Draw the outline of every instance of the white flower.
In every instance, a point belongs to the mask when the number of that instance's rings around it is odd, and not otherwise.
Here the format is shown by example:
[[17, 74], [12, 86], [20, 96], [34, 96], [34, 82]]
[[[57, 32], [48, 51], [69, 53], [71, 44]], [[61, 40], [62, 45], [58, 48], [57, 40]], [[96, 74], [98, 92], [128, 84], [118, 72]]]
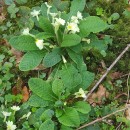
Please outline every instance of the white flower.
[[82, 14], [78, 11], [77, 14], [77, 18], [81, 20], [83, 19], [83, 18]]
[[71, 18], [71, 22], [73, 22], [77, 24], [79, 23], [78, 18], [79, 17], [73, 16]]
[[18, 106], [14, 106], [10, 108], [15, 111], [19, 111], [20, 109], [20, 107]]
[[3, 111], [2, 114], [6, 117], [11, 115], [11, 112], [7, 112]]
[[29, 28], [27, 28], [23, 30], [22, 34], [25, 35], [30, 35], [29, 30]]
[[27, 112], [29, 113], [24, 115], [21, 117], [21, 119], [26, 118], [28, 121], [28, 119], [31, 114], [31, 112]]
[[38, 21], [39, 19], [38, 15], [40, 14], [40, 10], [36, 10], [34, 9], [31, 13], [32, 17], [36, 17], [37, 19]]
[[15, 130], [17, 128], [16, 125], [14, 125], [12, 121], [8, 121], [7, 123], [6, 121], [7, 126], [7, 130]]
[[77, 24], [72, 22], [73, 23], [68, 23], [67, 28], [68, 31], [72, 31], [70, 32], [73, 33], [79, 32], [79, 28]]
[[44, 43], [44, 40], [41, 40], [37, 39], [36, 41], [36, 45], [41, 51], [43, 49], [44, 45], [43, 41]]
[[67, 63], [67, 62], [64, 56], [62, 54], [62, 57], [63, 63]]
[[75, 95], [75, 98], [77, 98], [81, 97], [85, 99], [86, 97], [86, 92], [81, 88], [80, 87], [79, 92], [77, 92], [73, 95]]
[[65, 20], [60, 18], [55, 18], [56, 22], [55, 20], [56, 24], [61, 25], [65, 25]]
[[53, 6], [48, 5], [48, 3], [46, 1], [45, 4], [47, 7], [47, 8], [51, 8]]

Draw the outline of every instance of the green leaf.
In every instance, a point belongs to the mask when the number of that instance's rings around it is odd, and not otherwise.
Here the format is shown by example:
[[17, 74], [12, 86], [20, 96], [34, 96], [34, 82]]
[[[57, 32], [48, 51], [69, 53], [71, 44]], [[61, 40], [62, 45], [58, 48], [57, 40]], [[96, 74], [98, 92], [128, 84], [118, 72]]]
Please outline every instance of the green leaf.
[[70, 58], [76, 63], [78, 69], [79, 68], [80, 68], [81, 64], [82, 66], [83, 61], [83, 57], [81, 52], [77, 53], [79, 52], [75, 52], [70, 48], [68, 48], [67, 51]]
[[69, 6], [69, 1], [65, 1], [57, 0], [53, 0], [53, 4], [57, 7], [58, 10], [63, 11], [67, 10]]
[[72, 128], [62, 125], [60, 129], [61, 130], [74, 130]]
[[54, 37], [51, 33], [41, 32], [42, 33], [38, 33], [36, 36], [36, 39], [44, 39], [45, 40], [49, 38], [53, 38]]
[[50, 109], [48, 109], [44, 111], [40, 117], [41, 120], [44, 121], [52, 118], [54, 114], [54, 111]]
[[5, 0], [5, 4], [8, 5], [9, 5], [13, 4], [13, 0]]
[[67, 90], [69, 90], [69, 92], [74, 91], [75, 91], [74, 87], [75, 89], [80, 83], [81, 85], [82, 79], [82, 78], [78, 71], [73, 65], [69, 64], [67, 66], [63, 66], [62, 69], [63, 70], [60, 70], [57, 76], [58, 78], [62, 78], [60, 79], [62, 80], [64, 85]]
[[41, 125], [39, 129], [40, 130], [54, 130], [54, 122], [53, 121], [49, 119], [50, 120], [47, 120], [43, 123]]
[[51, 67], [55, 65], [59, 62], [61, 61], [61, 57], [59, 53], [60, 53], [60, 49], [58, 48], [56, 48], [52, 50], [52, 52], [46, 54], [43, 60], [43, 66], [46, 67]]
[[45, 52], [43, 51], [29, 51], [31, 52], [27, 52], [23, 57], [19, 65], [20, 70], [23, 71], [28, 71], [33, 69], [38, 66], [41, 62], [43, 58], [43, 57], [45, 54]]
[[95, 76], [94, 73], [92, 73], [88, 71], [87, 70], [86, 66], [84, 63], [83, 65], [80, 69], [80, 73], [82, 78], [82, 83], [79, 85], [82, 86], [83, 89], [85, 89], [89, 87], [94, 80]]
[[14, 3], [12, 3], [7, 9], [8, 13], [10, 13], [10, 17], [12, 18], [16, 18], [16, 14], [19, 10], [19, 7], [18, 9]]
[[12, 38], [11, 38], [9, 42], [11, 46], [18, 50], [23, 51], [27, 51], [38, 50], [37, 45], [36, 47], [35, 39], [32, 37], [28, 35], [22, 35], [20, 36], [16, 36]]
[[119, 13], [114, 13], [109, 17], [111, 17], [113, 21], [114, 21], [120, 18], [120, 17]]
[[42, 28], [45, 32], [50, 33], [54, 35], [55, 35], [53, 26], [50, 21], [46, 18], [42, 16], [39, 18], [39, 24], [40, 28]]
[[28, 82], [30, 89], [30, 91], [31, 89], [33, 93], [45, 100], [50, 101], [55, 101], [55, 96], [52, 91], [50, 83], [46, 81], [41, 80], [43, 79], [35, 78], [31, 78], [31, 80], [30, 78]]
[[76, 15], [78, 11], [82, 12], [84, 10], [86, 2], [86, 0], [75, 0], [71, 2], [70, 13], [69, 12], [70, 18], [72, 15]]
[[19, 4], [24, 4], [28, 2], [28, 0], [17, 0], [15, 1]]
[[74, 127], [78, 127], [80, 125], [80, 121], [78, 113], [75, 108], [68, 107], [67, 109], [66, 107], [62, 116], [58, 117], [59, 122], [64, 125], [67, 126]]
[[103, 20], [96, 16], [89, 16], [87, 17], [83, 20], [81, 21], [79, 26], [80, 30], [80, 35], [81, 37], [85, 37], [89, 35], [91, 32], [96, 33], [103, 31], [108, 28], [108, 27], [107, 23], [103, 21]]
[[90, 106], [87, 102], [83, 101], [79, 101], [75, 103], [74, 106], [76, 110], [84, 114], [86, 114], [90, 112], [91, 111], [91, 107]]
[[64, 37], [62, 44], [61, 42], [61, 47], [67, 47], [74, 46], [80, 43], [81, 41], [81, 37], [76, 34], [66, 34]]
[[34, 94], [35, 95], [33, 95], [30, 97], [28, 102], [30, 106], [37, 107], [45, 107], [49, 105], [48, 101], [43, 100], [43, 99], [38, 96]]
[[56, 80], [55, 78], [52, 84], [52, 91], [59, 97], [60, 97], [62, 92], [63, 92], [64, 88], [63, 83], [61, 79], [56, 78]]

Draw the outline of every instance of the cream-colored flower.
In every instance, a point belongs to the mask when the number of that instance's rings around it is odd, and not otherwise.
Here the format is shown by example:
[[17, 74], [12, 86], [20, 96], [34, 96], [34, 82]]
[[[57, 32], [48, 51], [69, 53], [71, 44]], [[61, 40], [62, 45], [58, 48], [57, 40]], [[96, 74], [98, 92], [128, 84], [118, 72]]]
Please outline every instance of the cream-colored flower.
[[71, 18], [71, 22], [74, 23], [78, 24], [79, 23], [78, 18], [79, 17], [73, 16]]
[[38, 21], [39, 19], [38, 15], [40, 14], [40, 10], [36, 10], [34, 9], [31, 13], [32, 17], [36, 17], [37, 19]]
[[20, 109], [20, 107], [18, 106], [14, 106], [10, 108], [14, 111], [19, 111]]
[[67, 23], [67, 30], [70, 31], [72, 32], [70, 33], [74, 33], [79, 32], [79, 28], [77, 24], [72, 22], [73, 23]]
[[81, 97], [85, 99], [86, 97], [86, 92], [81, 88], [80, 87], [79, 92], [77, 92], [73, 95], [75, 95], [75, 98], [77, 98]]
[[55, 18], [56, 21], [55, 22], [59, 25], [65, 25], [65, 20], [60, 18]]
[[3, 111], [2, 114], [6, 117], [11, 115], [11, 112], [9, 112]]
[[14, 125], [12, 121], [8, 121], [6, 122], [7, 128], [7, 130], [15, 130], [17, 128], [16, 125]]
[[81, 13], [81, 12], [78, 11], [77, 14], [77, 18], [81, 20], [83, 19], [83, 17]]
[[41, 40], [37, 39], [36, 41], [36, 45], [41, 51], [43, 49], [44, 45], [43, 41], [44, 43], [44, 40]]
[[22, 33], [24, 35], [30, 35], [29, 30], [29, 28], [25, 28]]

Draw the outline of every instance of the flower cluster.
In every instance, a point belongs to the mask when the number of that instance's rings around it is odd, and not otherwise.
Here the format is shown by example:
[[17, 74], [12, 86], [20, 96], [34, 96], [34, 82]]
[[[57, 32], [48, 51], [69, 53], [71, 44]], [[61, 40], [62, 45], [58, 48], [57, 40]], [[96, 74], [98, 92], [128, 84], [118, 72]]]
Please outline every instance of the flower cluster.
[[[14, 116], [15, 116], [15, 112], [20, 110], [20, 107], [18, 106], [13, 106], [12, 105], [11, 110], [13, 110], [13, 112], [10, 112], [2, 111], [2, 113], [4, 117], [4, 122], [6, 122], [6, 123], [7, 130], [15, 130], [17, 128], [13, 121], [10, 120], [11, 118], [8, 119], [8, 121], [6, 121], [7, 119], [7, 117]], [[28, 112], [30, 113], [23, 115], [20, 119], [26, 118], [27, 120], [31, 114], [31, 112]]]
[[67, 22], [67, 31], [70, 31], [70, 33], [75, 33], [80, 31], [78, 26], [79, 22], [79, 20], [82, 20], [83, 18], [82, 14], [78, 11], [77, 14], [77, 16], [73, 16], [71, 17], [71, 21], [69, 22]]

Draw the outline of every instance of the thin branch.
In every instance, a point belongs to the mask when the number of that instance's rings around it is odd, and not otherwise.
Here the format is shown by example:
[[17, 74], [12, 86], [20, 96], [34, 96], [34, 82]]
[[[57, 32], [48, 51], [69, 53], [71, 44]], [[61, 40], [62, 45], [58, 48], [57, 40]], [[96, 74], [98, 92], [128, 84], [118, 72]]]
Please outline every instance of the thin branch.
[[107, 75], [114, 66], [119, 60], [126, 52], [130, 47], [130, 44], [127, 45], [127, 46], [120, 54], [110, 66], [107, 70], [99, 80], [95, 85], [86, 96], [86, 99], [85, 100], [89, 99], [88, 98], [99, 85]]
[[77, 130], [79, 130], [91, 125], [96, 124], [94, 123], [100, 122], [109, 117], [116, 114], [117, 113], [124, 111], [129, 108], [130, 108], [130, 106], [128, 106], [124, 108], [116, 111], [103, 117], [99, 118], [98, 118], [95, 120], [89, 123], [85, 124], [82, 126], [76, 129]]
[[129, 90], [130, 92], [129, 85], [130, 72], [129, 72], [127, 80], [127, 89], [128, 93], [127, 96], [128, 94], [127, 99], [127, 104], [129, 101], [129, 96], [130, 98], [129, 94], [130, 96]]

